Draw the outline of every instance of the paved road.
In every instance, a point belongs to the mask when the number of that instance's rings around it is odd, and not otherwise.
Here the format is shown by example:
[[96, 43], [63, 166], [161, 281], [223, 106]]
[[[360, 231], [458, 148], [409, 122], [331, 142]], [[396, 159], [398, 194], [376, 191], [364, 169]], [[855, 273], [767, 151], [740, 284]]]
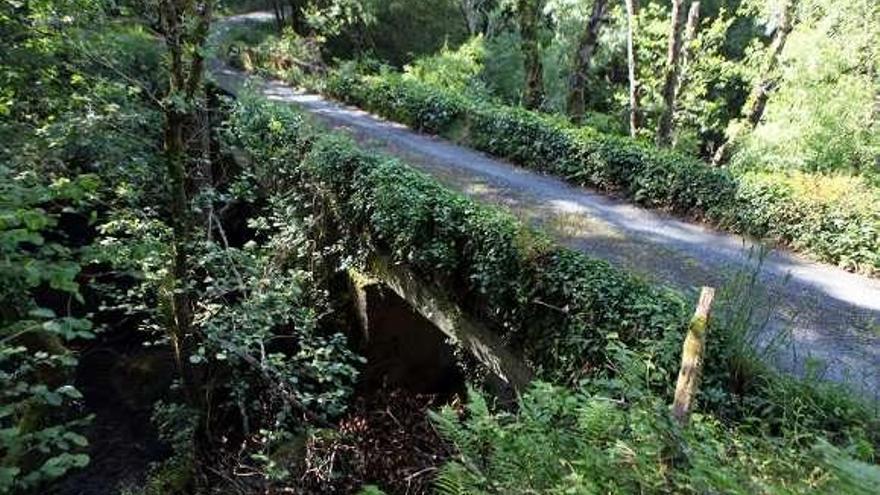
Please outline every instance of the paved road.
[[[559, 179], [529, 171], [437, 137], [424, 135], [352, 107], [277, 82], [251, 78], [254, 89], [271, 101], [295, 105], [329, 127], [351, 133], [360, 143], [398, 157], [452, 187], [484, 203], [503, 205], [524, 220], [547, 231], [564, 244], [610, 262], [653, 281], [691, 294], [700, 285], [724, 286], [738, 274], [757, 272], [762, 284], [755, 297], [766, 312], [766, 324], [754, 324], [755, 346], [762, 348], [777, 335], [785, 335], [787, 343], [770, 356], [781, 368], [801, 374], [808, 370], [830, 380], [839, 382], [876, 399], [880, 398], [880, 280], [860, 276], [780, 250], [767, 254], [758, 268], [753, 252], [756, 246], [752, 241], [625, 203], [586, 189], [575, 187]], [[238, 92], [249, 76], [214, 61], [210, 69], [217, 84], [233, 93]], [[250, 14], [221, 21], [219, 31], [234, 23], [265, 18], [266, 14]]]

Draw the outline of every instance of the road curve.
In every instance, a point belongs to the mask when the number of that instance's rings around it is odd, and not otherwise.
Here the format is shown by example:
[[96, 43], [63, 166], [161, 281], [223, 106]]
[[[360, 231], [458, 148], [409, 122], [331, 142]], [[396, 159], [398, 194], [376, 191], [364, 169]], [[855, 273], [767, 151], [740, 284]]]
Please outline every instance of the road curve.
[[[845, 385], [873, 399], [880, 399], [880, 280], [857, 275], [829, 265], [814, 262], [790, 252], [779, 250], [768, 253], [759, 267], [751, 253], [756, 245], [748, 239], [687, 222], [571, 185], [558, 178], [542, 175], [437, 137], [420, 134], [404, 126], [279, 82], [257, 79], [214, 60], [210, 65], [211, 78], [223, 89], [235, 95], [249, 79], [255, 92], [281, 104], [294, 104], [321, 123], [347, 132], [364, 145], [398, 157], [455, 189], [484, 203], [504, 206], [524, 220], [543, 229], [564, 244], [614, 264], [657, 283], [691, 294], [699, 285], [723, 286], [737, 274], [757, 270], [763, 286], [757, 301], [767, 310], [768, 323], [755, 327], [759, 347], [783, 332], [788, 341], [769, 357], [781, 368], [799, 374], [808, 372]], [[257, 13], [227, 18], [217, 23], [216, 35], [234, 23], [265, 20], [268, 14]]]

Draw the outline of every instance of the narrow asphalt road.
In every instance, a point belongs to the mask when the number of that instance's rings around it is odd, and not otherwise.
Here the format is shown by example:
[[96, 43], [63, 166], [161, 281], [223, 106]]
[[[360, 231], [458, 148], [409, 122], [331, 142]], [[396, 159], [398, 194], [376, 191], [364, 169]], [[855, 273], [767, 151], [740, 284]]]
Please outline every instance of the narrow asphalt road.
[[[767, 324], [755, 325], [756, 345], [763, 348], [778, 335], [787, 335], [787, 341], [768, 357], [782, 368], [800, 374], [810, 372], [823, 378], [846, 384], [861, 394], [880, 400], [880, 281], [809, 260], [781, 249], [768, 253], [758, 267], [753, 241], [625, 203], [583, 188], [575, 187], [557, 178], [538, 174], [434, 136], [421, 134], [368, 113], [289, 86], [281, 82], [256, 79], [214, 60], [210, 66], [214, 82], [235, 95], [249, 79], [253, 90], [280, 104], [293, 104], [327, 126], [347, 132], [364, 145], [398, 157], [461, 192], [484, 203], [502, 205], [528, 223], [540, 227], [566, 245], [602, 259], [657, 283], [688, 293], [695, 292], [700, 285], [725, 286], [735, 275], [758, 270], [762, 286], [757, 299], [767, 312]], [[230, 17], [218, 23], [217, 35], [234, 23], [265, 20], [267, 13]]]

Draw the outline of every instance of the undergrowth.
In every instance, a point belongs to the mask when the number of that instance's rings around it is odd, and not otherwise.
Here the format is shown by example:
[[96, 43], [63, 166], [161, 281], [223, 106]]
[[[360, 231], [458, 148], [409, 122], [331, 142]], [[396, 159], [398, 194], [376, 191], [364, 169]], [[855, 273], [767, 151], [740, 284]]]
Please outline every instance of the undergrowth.
[[441, 434], [455, 446], [459, 454], [438, 475], [437, 492], [442, 494], [535, 493], [559, 494], [584, 493], [725, 493], [732, 494], [833, 492], [868, 495], [880, 480], [880, 467], [854, 461], [844, 452], [820, 440], [811, 448], [801, 448], [785, 439], [748, 434], [709, 415], [696, 414], [685, 428], [671, 419], [666, 403], [651, 395], [637, 401], [623, 401], [594, 387], [576, 391], [538, 382], [519, 399], [515, 413], [490, 407], [485, 397], [471, 391], [464, 415], [447, 408], [432, 416]]

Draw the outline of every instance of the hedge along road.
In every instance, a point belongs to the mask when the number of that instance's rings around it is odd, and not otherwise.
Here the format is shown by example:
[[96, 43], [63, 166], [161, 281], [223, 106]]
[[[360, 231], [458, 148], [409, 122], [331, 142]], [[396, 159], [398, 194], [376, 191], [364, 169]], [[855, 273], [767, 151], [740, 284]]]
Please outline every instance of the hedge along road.
[[[254, 92], [280, 104], [293, 104], [331, 128], [346, 131], [364, 146], [398, 157], [449, 186], [483, 202], [503, 206], [528, 223], [540, 227], [562, 243], [640, 275], [649, 280], [694, 295], [701, 284], [722, 287], [737, 275], [758, 272], [762, 287], [757, 300], [767, 311], [768, 322], [758, 328], [756, 345], [763, 349], [778, 335], [788, 335], [787, 343], [776, 347], [771, 358], [782, 368], [798, 374], [815, 373], [826, 379], [847, 384], [856, 391], [880, 400], [880, 281], [806, 259], [781, 249], [769, 253], [758, 263], [753, 241], [632, 205], [511, 164], [433, 136], [425, 135], [359, 110], [289, 86], [281, 82], [263, 80], [234, 69], [215, 59], [210, 64], [211, 77], [221, 88], [236, 95], [249, 80]], [[271, 14], [255, 13], [227, 18], [217, 23], [216, 35], [235, 23], [271, 20]]]

